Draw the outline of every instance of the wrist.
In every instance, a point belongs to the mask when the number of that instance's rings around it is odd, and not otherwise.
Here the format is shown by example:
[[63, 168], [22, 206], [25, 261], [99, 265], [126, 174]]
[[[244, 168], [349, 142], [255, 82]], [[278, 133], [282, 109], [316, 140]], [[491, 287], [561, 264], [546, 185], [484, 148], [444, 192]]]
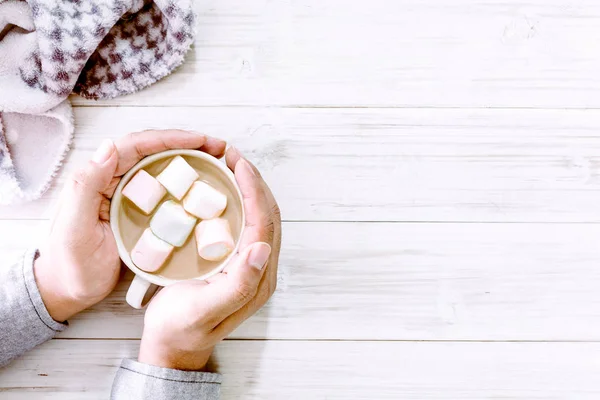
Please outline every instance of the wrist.
[[34, 261], [34, 275], [37, 286], [45, 306], [48, 312], [53, 319], [58, 322], [64, 322], [76, 314], [84, 309], [79, 302], [69, 296], [68, 292], [62, 288], [60, 279], [53, 271], [51, 261], [42, 255]]
[[164, 345], [152, 344], [142, 338], [138, 359], [139, 362], [164, 368], [188, 371], [205, 371], [208, 362], [213, 351], [213, 348], [191, 351], [184, 351], [170, 348]]

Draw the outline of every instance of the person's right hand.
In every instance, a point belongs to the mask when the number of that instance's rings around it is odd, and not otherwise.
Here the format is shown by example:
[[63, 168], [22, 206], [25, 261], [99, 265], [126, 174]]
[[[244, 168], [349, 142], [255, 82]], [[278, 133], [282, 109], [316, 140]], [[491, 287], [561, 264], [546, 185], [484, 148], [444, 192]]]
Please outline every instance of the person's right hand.
[[202, 370], [208, 361], [213, 347], [265, 304], [276, 289], [277, 271], [281, 239], [281, 221], [279, 208], [270, 190], [255, 167], [242, 157], [233, 147], [226, 154], [227, 165], [234, 173], [243, 197], [246, 222], [238, 253], [222, 272], [205, 281], [191, 280], [178, 283], [162, 289], [150, 302], [146, 315], [139, 356], [140, 362], [161, 367], [184, 370]]

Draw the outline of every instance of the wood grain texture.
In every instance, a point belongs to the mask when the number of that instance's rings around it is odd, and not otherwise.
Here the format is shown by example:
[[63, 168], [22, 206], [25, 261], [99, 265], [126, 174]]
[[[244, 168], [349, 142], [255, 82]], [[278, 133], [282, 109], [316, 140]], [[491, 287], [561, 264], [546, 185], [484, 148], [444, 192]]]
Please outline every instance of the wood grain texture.
[[565, 1], [561, 0], [508, 0], [497, 2], [478, 0], [457, 0], [450, 2], [439, 0], [375, 0], [366, 2], [341, 0], [320, 1], [316, 0], [284, 1], [206, 0], [198, 3], [199, 18], [196, 43], [185, 64], [172, 76], [132, 96], [120, 97], [108, 102], [96, 103], [73, 97], [74, 104], [91, 105], [162, 105], [166, 106], [265, 105], [431, 107], [574, 107], [587, 108], [600, 106], [599, 91], [600, 52], [597, 45], [600, 40], [600, 5], [594, 0]]
[[[268, 305], [233, 334], [231, 338], [268, 339], [455, 340], [600, 340], [600, 305], [598, 291], [600, 287], [599, 246], [600, 224], [405, 224], [383, 223], [285, 223], [283, 249], [281, 254], [278, 290]], [[70, 328], [60, 336], [66, 338], [140, 338], [144, 314], [125, 305], [124, 299], [130, 277], [123, 281], [108, 299], [72, 320]], [[14, 239], [0, 247], [0, 252], [23, 248], [36, 223], [1, 221], [0, 237], [8, 237], [12, 232]]]
[[[87, 160], [101, 140], [148, 128], [193, 128], [229, 140], [257, 163], [279, 200], [285, 221], [278, 290], [270, 303], [217, 348], [215, 361], [224, 376], [223, 399], [598, 399], [600, 395], [600, 265], [600, 96], [600, 4], [593, 0], [505, 0], [497, 3], [481, 0], [373, 0], [366, 2], [335, 0], [208, 0], [196, 2], [199, 12], [197, 40], [184, 65], [168, 78], [134, 95], [96, 103], [73, 96], [77, 138], [60, 177], [42, 200], [19, 207], [0, 207], [0, 252], [5, 260], [43, 239], [60, 189], [67, 175]], [[107, 300], [76, 317], [62, 336], [29, 353], [0, 372], [0, 399], [106, 399], [120, 359], [137, 356], [137, 339], [141, 334], [143, 314], [123, 303], [130, 273]]]
[[[221, 399], [262, 399], [445, 399], [561, 399], [596, 400], [600, 395], [600, 383], [597, 378], [600, 373], [600, 343], [437, 343], [415, 342], [334, 342], [227, 341], [217, 347], [215, 362], [219, 371], [225, 373]], [[38, 398], [68, 400], [107, 399], [116, 369], [123, 357], [137, 357], [137, 341], [100, 341], [54, 340], [33, 351], [0, 372], [0, 398], [9, 400]]]
[[279, 200], [285, 220], [350, 221], [600, 222], [600, 110], [461, 110], [330, 109], [142, 108], [80, 108], [76, 110], [77, 132], [74, 146], [61, 176], [43, 200], [18, 207], [0, 207], [0, 218], [48, 218], [66, 176], [91, 158], [92, 153], [104, 138], [116, 138], [126, 133], [151, 128], [182, 128], [199, 130], [227, 139], [257, 163]]

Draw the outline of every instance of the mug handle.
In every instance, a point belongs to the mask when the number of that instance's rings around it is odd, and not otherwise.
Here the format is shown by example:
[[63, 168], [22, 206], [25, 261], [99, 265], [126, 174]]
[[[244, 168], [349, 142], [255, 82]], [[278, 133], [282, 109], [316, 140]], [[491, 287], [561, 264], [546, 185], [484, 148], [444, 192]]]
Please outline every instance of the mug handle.
[[[132, 307], [136, 309], [141, 309], [145, 307], [148, 303], [156, 291], [157, 287], [138, 275], [134, 275], [134, 279], [133, 279], [129, 288], [126, 295], [126, 300], [128, 304]], [[154, 290], [152, 293], [148, 293], [152, 286]]]

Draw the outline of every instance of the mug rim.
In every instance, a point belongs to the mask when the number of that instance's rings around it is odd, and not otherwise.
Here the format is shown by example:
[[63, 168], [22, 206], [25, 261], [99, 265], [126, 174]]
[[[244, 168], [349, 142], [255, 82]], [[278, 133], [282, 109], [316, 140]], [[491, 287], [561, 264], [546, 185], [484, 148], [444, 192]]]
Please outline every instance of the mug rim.
[[[208, 154], [198, 150], [184, 149], [173, 149], [150, 155], [144, 158], [137, 163], [123, 175], [111, 199], [110, 212], [110, 224], [117, 247], [118, 253], [120, 258], [127, 267], [135, 274], [153, 284], [161, 286], [167, 286], [179, 282], [187, 280], [204, 280], [222, 271], [228, 263], [238, 251], [240, 241], [245, 229], [245, 212], [242, 193], [232, 171], [218, 159]], [[129, 254], [124, 244], [119, 227], [119, 213], [123, 200], [122, 190], [135, 174], [146, 166], [159, 160], [177, 156], [188, 156], [202, 159], [217, 167], [230, 181], [236, 189], [238, 200], [241, 204], [241, 211], [242, 217], [240, 234], [235, 246], [230, 255], [211, 271], [201, 276], [193, 278], [177, 280], [149, 273], [140, 269], [133, 263]]]

